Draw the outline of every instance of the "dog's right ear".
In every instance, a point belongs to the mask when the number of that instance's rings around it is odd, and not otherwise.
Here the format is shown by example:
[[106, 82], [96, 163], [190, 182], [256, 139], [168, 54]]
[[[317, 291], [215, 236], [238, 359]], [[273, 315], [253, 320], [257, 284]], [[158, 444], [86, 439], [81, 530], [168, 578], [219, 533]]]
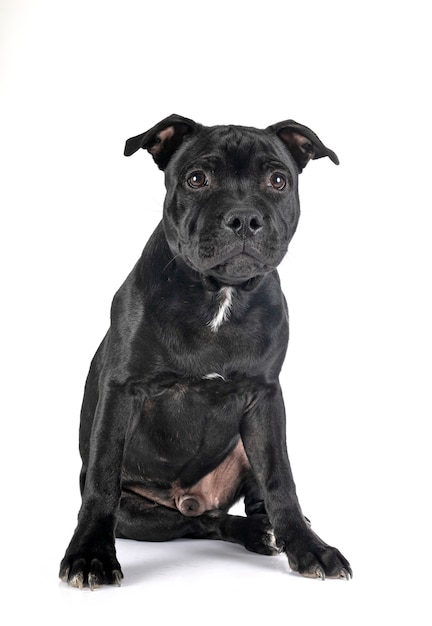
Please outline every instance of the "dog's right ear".
[[192, 133], [198, 129], [200, 125], [190, 119], [174, 114], [163, 120], [147, 131], [126, 141], [124, 153], [127, 157], [133, 154], [140, 148], [147, 149], [160, 169], [164, 170], [173, 154], [181, 144], [186, 136]]

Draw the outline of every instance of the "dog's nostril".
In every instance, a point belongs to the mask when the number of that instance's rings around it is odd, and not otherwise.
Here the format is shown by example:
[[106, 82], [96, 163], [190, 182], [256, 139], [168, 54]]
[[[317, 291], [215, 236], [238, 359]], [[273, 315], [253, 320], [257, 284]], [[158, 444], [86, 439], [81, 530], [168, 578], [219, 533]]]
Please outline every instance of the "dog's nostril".
[[239, 218], [235, 217], [229, 223], [228, 221], [228, 225], [233, 231], [237, 231], [241, 230], [242, 226], [242, 222]]
[[262, 226], [260, 222], [259, 222], [255, 217], [250, 220], [249, 228], [254, 232], [258, 231]]

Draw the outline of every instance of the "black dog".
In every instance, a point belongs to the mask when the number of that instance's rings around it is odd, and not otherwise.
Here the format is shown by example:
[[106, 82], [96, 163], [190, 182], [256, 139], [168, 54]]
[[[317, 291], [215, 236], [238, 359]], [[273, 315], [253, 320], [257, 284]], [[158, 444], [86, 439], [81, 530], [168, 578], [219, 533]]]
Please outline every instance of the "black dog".
[[[137, 264], [113, 299], [110, 328], [92, 362], [85, 389], [80, 430], [82, 504], [77, 527], [60, 567], [60, 577], [74, 586], [91, 588], [104, 583], [120, 583], [122, 575], [115, 551], [115, 537], [154, 541], [188, 538], [220, 539], [244, 545], [248, 550], [269, 555], [285, 551], [291, 568], [308, 577], [351, 578], [350, 564], [339, 551], [323, 542], [312, 530], [298, 503], [286, 448], [284, 406], [278, 379], [288, 342], [288, 314], [276, 269], [286, 252], [299, 220], [298, 176], [309, 160], [328, 156], [337, 165], [338, 159], [309, 128], [288, 120], [263, 130], [237, 126], [206, 127], [174, 114], [145, 133], [126, 141], [125, 156], [146, 148], [165, 175], [167, 189], [163, 219], [148, 242]], [[247, 517], [230, 515], [227, 510], [242, 496]]]

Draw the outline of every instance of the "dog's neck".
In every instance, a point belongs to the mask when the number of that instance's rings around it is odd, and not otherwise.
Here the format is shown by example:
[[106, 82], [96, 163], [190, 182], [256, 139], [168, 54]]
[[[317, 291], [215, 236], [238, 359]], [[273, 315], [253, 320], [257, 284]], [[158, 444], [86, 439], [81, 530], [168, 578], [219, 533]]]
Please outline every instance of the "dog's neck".
[[217, 333], [221, 326], [228, 321], [235, 302], [241, 307], [242, 293], [252, 292], [261, 282], [264, 276], [260, 275], [251, 278], [241, 283], [235, 285], [231, 285], [223, 282], [210, 275], [201, 274], [196, 270], [192, 268], [184, 261], [180, 255], [172, 256], [172, 252], [166, 239], [162, 226], [154, 232], [153, 239], [155, 245], [161, 246], [161, 261], [163, 265], [162, 272], [167, 278], [179, 272], [182, 277], [182, 282], [201, 283], [207, 293], [210, 297], [212, 301], [209, 318], [207, 324], [212, 333]]

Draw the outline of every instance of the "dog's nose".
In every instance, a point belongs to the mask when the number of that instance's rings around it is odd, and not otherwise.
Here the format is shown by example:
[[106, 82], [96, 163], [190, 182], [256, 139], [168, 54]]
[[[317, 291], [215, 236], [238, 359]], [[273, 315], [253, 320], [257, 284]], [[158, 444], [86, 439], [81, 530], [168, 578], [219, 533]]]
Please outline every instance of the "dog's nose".
[[261, 215], [255, 211], [245, 210], [237, 210], [229, 213], [225, 218], [225, 226], [234, 232], [238, 236], [242, 238], [247, 238], [255, 236], [258, 231], [262, 229], [263, 225], [263, 219]]

